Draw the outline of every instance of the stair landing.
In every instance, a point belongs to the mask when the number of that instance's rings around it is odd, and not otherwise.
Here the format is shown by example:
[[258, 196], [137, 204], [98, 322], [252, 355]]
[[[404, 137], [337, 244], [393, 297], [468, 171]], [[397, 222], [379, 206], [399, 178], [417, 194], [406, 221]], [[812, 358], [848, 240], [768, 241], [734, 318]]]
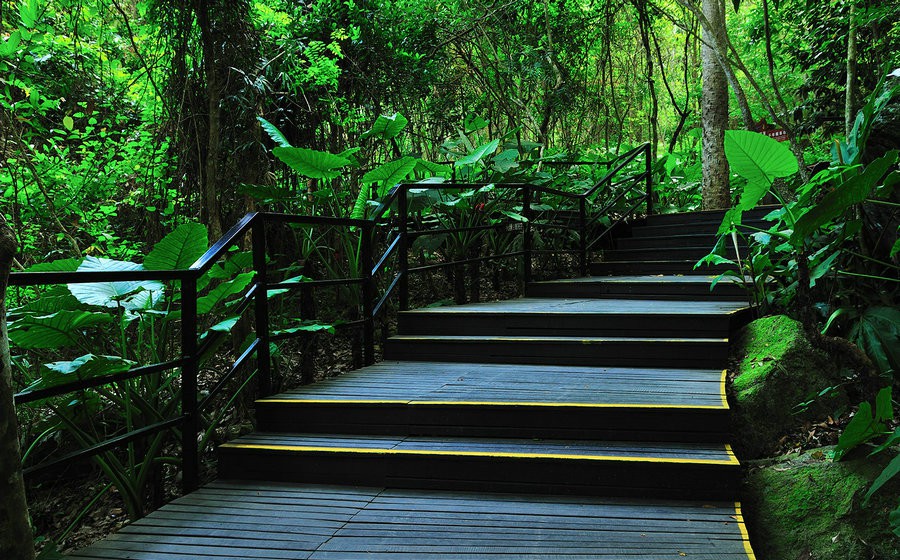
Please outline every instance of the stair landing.
[[573, 560], [634, 558], [644, 560], [683, 558], [710, 560], [743, 560], [753, 558], [739, 503], [596, 498], [389, 489], [362, 487], [217, 481], [160, 509], [105, 540], [69, 556], [89, 560], [190, 560], [306, 559], [315, 560], [386, 559], [471, 559], [512, 560], [525, 557]]

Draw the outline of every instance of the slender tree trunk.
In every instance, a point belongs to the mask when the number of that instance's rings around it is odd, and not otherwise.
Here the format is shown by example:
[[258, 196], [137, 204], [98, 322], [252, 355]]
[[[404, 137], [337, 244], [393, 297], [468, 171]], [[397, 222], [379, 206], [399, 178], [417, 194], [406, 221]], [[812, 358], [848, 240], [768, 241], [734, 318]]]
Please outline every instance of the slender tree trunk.
[[703, 0], [703, 14], [711, 25], [703, 30], [703, 35], [712, 35], [701, 43], [702, 83], [701, 116], [702, 128], [702, 206], [704, 210], [730, 207], [729, 174], [724, 149], [724, 135], [728, 122], [728, 81], [712, 45], [722, 45], [726, 44], [722, 38], [725, 32], [725, 7], [722, 0]]
[[217, 240], [222, 237], [223, 228], [220, 204], [219, 167], [221, 139], [221, 107], [222, 87], [218, 68], [219, 58], [210, 16], [210, 6], [206, 0], [197, 0], [195, 7], [196, 15], [200, 31], [208, 101], [207, 146], [201, 201], [212, 240]]
[[21, 465], [21, 459], [17, 428], [17, 421], [13, 398], [12, 372], [6, 322], [6, 292], [8, 277], [16, 250], [16, 241], [15, 234], [0, 216], [0, 298], [0, 371], [0, 557], [18, 560], [30, 560], [34, 558], [33, 537], [28, 515]]
[[858, 60], [857, 43], [857, 29], [855, 3], [850, 2], [849, 25], [847, 47], [846, 82], [845, 105], [845, 134], [849, 138], [855, 119], [856, 107], [855, 98], [855, 94], [857, 87], [857, 64]]

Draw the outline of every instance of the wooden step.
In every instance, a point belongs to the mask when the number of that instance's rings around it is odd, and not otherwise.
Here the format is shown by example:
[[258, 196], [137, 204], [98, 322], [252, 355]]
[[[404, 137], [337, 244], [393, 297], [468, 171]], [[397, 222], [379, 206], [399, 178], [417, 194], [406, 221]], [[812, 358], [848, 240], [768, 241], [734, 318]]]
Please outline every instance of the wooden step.
[[[685, 234], [683, 235], [675, 235], [651, 237], [626, 237], [617, 239], [617, 248], [621, 250], [646, 249], [660, 249], [694, 247], [700, 247], [705, 248], [707, 253], [712, 250], [717, 242], [716, 236], [705, 234]], [[748, 250], [748, 245], [745, 239], [738, 237], [738, 244], [743, 256]], [[733, 242], [728, 238], [726, 245], [733, 255]]]
[[713, 337], [729, 332], [732, 323], [738, 315], [747, 311], [745, 304], [725, 301], [666, 301], [640, 300], [535, 298], [528, 297], [505, 301], [420, 309], [400, 313], [398, 319], [398, 333], [405, 334], [451, 335], [462, 333], [469, 335], [598, 337], [609, 336], [674, 337], [700, 338]]
[[590, 268], [591, 275], [599, 276], [642, 275], [703, 275], [718, 274], [730, 268], [726, 265], [703, 265], [695, 269], [698, 259], [660, 260], [655, 259], [640, 261], [607, 260], [591, 263]]
[[[654, 247], [635, 249], [628, 249], [608, 250], [603, 252], [603, 260], [614, 261], [634, 261], [643, 262], [649, 260], [691, 260], [695, 263], [710, 253], [713, 248], [709, 246], [697, 246], [693, 247]], [[734, 259], [735, 252], [733, 247], [725, 246], [725, 256]]]
[[[676, 224], [689, 226], [699, 223], [720, 223], [724, 218], [726, 210], [712, 210], [710, 211], [701, 211], [663, 214], [654, 214], [647, 217], [645, 222], [647, 226], [666, 225], [672, 225]], [[746, 222], [750, 221], [759, 222], [767, 215], [774, 210], [781, 207], [777, 205], [767, 205], [758, 207], [743, 213], [742, 221]]]
[[457, 490], [522, 492], [667, 498], [730, 499], [737, 493], [740, 473], [740, 465], [727, 444], [702, 444], [482, 438], [448, 438], [272, 433], [258, 432], [219, 446], [219, 475], [224, 478], [316, 483], [377, 485], [398, 488], [434, 488]]
[[629, 298], [633, 300], [687, 300], [691, 301], [718, 300], [747, 302], [748, 295], [737, 279], [727, 277], [720, 279], [712, 290], [712, 282], [717, 276], [692, 274], [686, 275], [601, 276], [596, 276], [529, 283], [526, 287], [526, 295], [530, 297], [593, 298]]
[[[699, 235], [700, 234], [715, 236], [720, 226], [721, 221], [705, 221], [680, 224], [681, 223], [669, 223], [658, 225], [641, 225], [631, 228], [631, 237], [658, 237], [689, 234]], [[772, 223], [761, 220], [748, 219], [742, 222], [746, 226], [738, 228], [744, 233], [749, 234], [759, 230], [767, 230]]]
[[692, 338], [688, 339], [632, 337], [531, 337], [420, 335], [398, 335], [388, 339], [384, 352], [385, 359], [392, 360], [454, 361], [471, 362], [530, 364], [591, 365], [641, 367], [720, 368], [726, 364], [728, 340], [724, 338]]

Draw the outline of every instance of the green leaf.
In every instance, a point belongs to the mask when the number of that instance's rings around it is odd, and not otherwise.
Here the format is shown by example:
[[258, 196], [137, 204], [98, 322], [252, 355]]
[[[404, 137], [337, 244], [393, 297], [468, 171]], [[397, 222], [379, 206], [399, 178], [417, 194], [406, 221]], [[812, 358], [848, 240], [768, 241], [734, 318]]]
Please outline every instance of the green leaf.
[[422, 159], [417, 159], [415, 170], [427, 175], [443, 177], [448, 177], [452, 176], [452, 171], [449, 167], [435, 163]]
[[486, 128], [489, 124], [489, 122], [480, 116], [470, 112], [465, 118], [463, 124], [466, 135], [467, 134]]
[[74, 121], [72, 117], [67, 115], [63, 118], [63, 125], [68, 131], [72, 131], [74, 128]]
[[290, 188], [279, 185], [260, 185], [243, 183], [237, 186], [238, 193], [246, 195], [256, 200], [266, 203], [287, 201], [296, 198], [295, 194]]
[[112, 322], [113, 318], [108, 313], [71, 310], [60, 310], [48, 315], [26, 315], [9, 323], [9, 338], [16, 346], [26, 349], [38, 348], [51, 349], [76, 346], [82, 337], [82, 330], [89, 327]]
[[873, 494], [896, 475], [900, 472], [900, 455], [897, 455], [884, 469], [874, 481], [872, 485], [866, 493], [864, 497], [863, 504], [866, 505]]
[[370, 187], [363, 183], [360, 188], [350, 214], [350, 219], [365, 219], [366, 210], [366, 206], [369, 199]]
[[900, 238], [898, 238], [895, 242], [891, 250], [890, 255], [892, 258], [896, 256], [900, 251]]
[[492, 155], [497, 149], [499, 145], [499, 139], [495, 139], [478, 147], [466, 156], [456, 161], [455, 164], [457, 166], [474, 165], [486, 157]]
[[501, 210], [502, 214], [514, 220], [515, 221], [524, 223], [530, 221], [526, 217], [518, 213], [512, 211], [506, 210]]
[[794, 227], [794, 231], [791, 237], [791, 243], [798, 246], [812, 233], [825, 224], [842, 214], [853, 205], [860, 204], [867, 198], [873, 189], [897, 159], [898, 151], [892, 151], [868, 165], [862, 173], [851, 178], [830, 192], [817, 204], [799, 218]]
[[860, 444], [870, 439], [879, 433], [874, 429], [874, 418], [872, 413], [871, 406], [868, 402], [864, 402], [859, 405], [859, 409], [847, 425], [839, 437], [838, 443], [835, 449], [834, 461], [838, 461], [848, 452]]
[[253, 279], [255, 272], [248, 272], [237, 275], [234, 279], [218, 285], [207, 294], [197, 299], [197, 310], [198, 314], [205, 314], [210, 312], [219, 304], [234, 295], [242, 292]]
[[897, 307], [881, 306], [875, 306], [865, 310], [849, 333], [849, 339], [853, 342], [870, 357], [882, 375], [892, 376], [900, 370], [900, 311]]
[[870, 457], [882, 452], [896, 444], [898, 442], [900, 442], [900, 426], [894, 430], [894, 431], [882, 444], [876, 447], [869, 455]]
[[351, 163], [349, 159], [330, 153], [305, 148], [287, 147], [278, 147], [273, 150], [274, 155], [296, 172], [306, 177], [316, 179], [334, 179], [340, 175], [339, 169]]
[[408, 177], [416, 166], [417, 162], [415, 158], [404, 156], [406, 157], [386, 163], [370, 171], [363, 176], [360, 182], [364, 184], [380, 183], [384, 186], [392, 186], [397, 183]]
[[77, 270], [83, 261], [83, 259], [60, 259], [44, 263], [38, 263], [26, 269], [26, 272], [73, 272]]
[[253, 263], [253, 256], [251, 251], [241, 251], [231, 255], [220, 265], [216, 265], [210, 268], [208, 275], [212, 278], [219, 279], [229, 279], [233, 277], [237, 274], [246, 269], [252, 267]]
[[7, 40], [0, 42], [0, 57], [6, 58], [11, 57], [16, 53], [22, 38], [20, 31], [16, 30], [11, 34]]
[[400, 113], [395, 113], [392, 115], [380, 115], [376, 120], [371, 129], [362, 134], [360, 138], [365, 139], [374, 136], [386, 140], [396, 137], [408, 124], [408, 120]]
[[209, 328], [210, 331], [223, 332], [227, 333], [230, 332], [240, 319], [239, 315], [224, 320], [214, 325]]
[[[161, 299], [165, 287], [158, 281], [124, 281], [122, 282], [104, 282], [98, 283], [68, 284], [69, 291], [82, 303], [86, 305], [114, 308], [121, 306], [130, 310], [150, 308]], [[143, 270], [143, 266], [135, 263], [102, 258], [86, 257], [76, 271], [132, 271]]]
[[750, 131], [736, 130], [728, 130], [725, 134], [725, 152], [732, 171], [747, 179], [748, 183], [741, 197], [740, 207], [745, 210], [753, 208], [769, 189], [776, 178], [790, 176], [798, 171], [798, 162], [787, 146], [762, 134]]
[[101, 376], [110, 375], [127, 371], [133, 367], [135, 362], [116, 356], [110, 356], [87, 354], [70, 361], [62, 361], [42, 364], [42, 377], [29, 386], [25, 391], [31, 391], [48, 388], [78, 380], [87, 380]]
[[292, 147], [290, 143], [280, 130], [270, 122], [258, 115], [257, 119], [260, 123], [262, 127], [273, 141], [280, 147], [288, 148]]
[[501, 152], [494, 157], [492, 163], [492, 167], [497, 171], [501, 173], [506, 173], [511, 169], [519, 166], [518, 162], [516, 161], [519, 155], [518, 150], [513, 149], [509, 149]]
[[206, 226], [196, 223], [186, 223], [179, 226], [155, 245], [144, 261], [144, 268], [148, 270], [180, 270], [188, 268], [208, 250], [208, 232]]
[[336, 331], [334, 325], [320, 323], [312, 321], [303, 321], [303, 323], [298, 326], [293, 327], [280, 330], [274, 332], [273, 335], [288, 334], [293, 334], [299, 332], [327, 332], [334, 335]]

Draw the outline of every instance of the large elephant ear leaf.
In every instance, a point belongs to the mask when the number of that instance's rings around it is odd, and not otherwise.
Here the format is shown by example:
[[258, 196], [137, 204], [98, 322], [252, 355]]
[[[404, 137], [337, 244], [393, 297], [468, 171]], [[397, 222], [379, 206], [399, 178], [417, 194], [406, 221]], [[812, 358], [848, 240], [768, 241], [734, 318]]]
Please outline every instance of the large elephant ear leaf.
[[[68, 288], [72, 295], [85, 305], [114, 308], [121, 306], [127, 309], [148, 309], [161, 298], [164, 288], [160, 282], [154, 281], [117, 281], [112, 282], [80, 283], [68, 284]], [[97, 272], [132, 271], [143, 270], [143, 266], [139, 264], [102, 258], [86, 257], [84, 261], [78, 268], [79, 272]]]
[[497, 149], [499, 145], [499, 139], [496, 139], [481, 145], [474, 149], [471, 153], [455, 162], [455, 166], [473, 165], [494, 153]]
[[732, 170], [749, 181], [741, 197], [740, 209], [747, 210], [752, 209], [768, 191], [776, 178], [791, 176], [799, 170], [797, 160], [787, 146], [762, 134], [750, 131], [730, 130], [725, 132], [725, 153]]
[[339, 169], [352, 163], [348, 158], [326, 152], [304, 148], [290, 147], [278, 147], [273, 150], [273, 154], [299, 174], [314, 179], [333, 179], [339, 176]]
[[179, 226], [155, 245], [144, 261], [144, 268], [150, 270], [172, 270], [187, 269], [200, 257], [204, 254], [208, 247], [208, 234], [206, 226], [196, 223], [187, 223]]
[[116, 356], [87, 354], [73, 360], [47, 363], [41, 367], [42, 377], [26, 388], [25, 392], [48, 388], [73, 381], [90, 379], [125, 372], [135, 365], [135, 362]]
[[408, 124], [408, 120], [401, 113], [395, 113], [392, 115], [380, 115], [376, 120], [371, 129], [362, 134], [360, 138], [365, 139], [371, 137], [377, 137], [386, 140], [396, 137]]
[[100, 313], [81, 310], [60, 310], [44, 315], [27, 314], [9, 323], [9, 339], [19, 348], [30, 349], [34, 348], [53, 349], [76, 346], [82, 337], [82, 330], [93, 326], [112, 322], [112, 316], [107, 313]]

